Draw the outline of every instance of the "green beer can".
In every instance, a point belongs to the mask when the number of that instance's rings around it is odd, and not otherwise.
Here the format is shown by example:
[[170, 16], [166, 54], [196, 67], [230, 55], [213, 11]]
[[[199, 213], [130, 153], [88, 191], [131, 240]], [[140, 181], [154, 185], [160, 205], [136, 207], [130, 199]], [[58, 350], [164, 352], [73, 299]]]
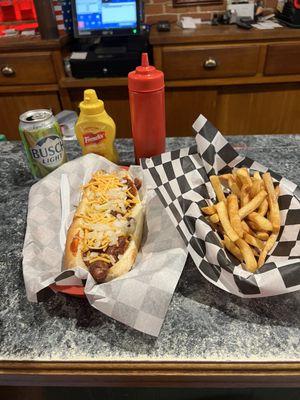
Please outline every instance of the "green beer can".
[[43, 109], [39, 109], [37, 110], [31, 110], [26, 112], [20, 116], [19, 132], [23, 143], [31, 172], [35, 178], [42, 178], [60, 166], [67, 161], [67, 157], [64, 147], [63, 136], [60, 127], [51, 110]]

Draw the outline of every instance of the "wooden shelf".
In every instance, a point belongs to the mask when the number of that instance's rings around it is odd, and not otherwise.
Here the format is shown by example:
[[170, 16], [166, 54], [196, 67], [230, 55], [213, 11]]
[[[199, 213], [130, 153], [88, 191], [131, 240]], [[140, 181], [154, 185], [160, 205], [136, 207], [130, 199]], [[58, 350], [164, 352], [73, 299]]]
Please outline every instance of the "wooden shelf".
[[159, 32], [155, 29], [151, 29], [150, 38], [150, 42], [152, 45], [179, 44], [191, 44], [196, 43], [198, 44], [211, 43], [215, 44], [222, 43], [253, 41], [257, 42], [260, 41], [264, 42], [277, 41], [282, 39], [294, 41], [300, 39], [300, 29], [296, 29], [285, 27], [276, 29], [264, 30], [253, 29], [249, 30], [243, 30], [238, 28], [234, 25], [220, 25], [216, 26], [206, 25], [201, 25], [196, 29], [183, 29], [176, 25], [171, 25], [171, 29], [170, 32]]
[[235, 78], [235, 77], [208, 79], [200, 79], [178, 80], [170, 80], [165, 82], [167, 88], [183, 87], [187, 88], [202, 87], [220, 87], [227, 86], [250, 85], [260, 85], [282, 83], [289, 83], [293, 84], [298, 88], [300, 80], [300, 75], [293, 75], [289, 76], [287, 75], [285, 76], [266, 77], [264, 76], [242, 77]]
[[65, 77], [67, 78], [62, 78], [60, 81], [60, 87], [65, 88], [80, 88], [99, 87], [122, 86], [127, 86], [128, 82], [128, 81], [127, 77], [100, 78], [92, 78], [78, 79], [70, 77]]
[[47, 40], [41, 39], [40, 35], [30, 36], [29, 37], [18, 35], [20, 36], [6, 37], [0, 37], [0, 51], [11, 52], [18, 51], [18, 50], [22, 51], [29, 50], [27, 51], [42, 50], [50, 50], [59, 49], [66, 45], [70, 40], [69, 35], [65, 35], [60, 37], [61, 38]]

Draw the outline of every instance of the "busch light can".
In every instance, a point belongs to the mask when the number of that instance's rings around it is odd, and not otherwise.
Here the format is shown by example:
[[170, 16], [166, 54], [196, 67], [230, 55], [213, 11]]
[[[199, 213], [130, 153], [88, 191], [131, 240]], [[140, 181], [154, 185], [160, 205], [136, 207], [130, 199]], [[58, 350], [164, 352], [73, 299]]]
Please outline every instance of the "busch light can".
[[20, 117], [19, 131], [25, 150], [31, 172], [35, 178], [42, 178], [60, 166], [67, 161], [66, 153], [64, 148], [63, 137], [60, 127], [51, 110], [43, 109], [39, 109], [25, 112]]

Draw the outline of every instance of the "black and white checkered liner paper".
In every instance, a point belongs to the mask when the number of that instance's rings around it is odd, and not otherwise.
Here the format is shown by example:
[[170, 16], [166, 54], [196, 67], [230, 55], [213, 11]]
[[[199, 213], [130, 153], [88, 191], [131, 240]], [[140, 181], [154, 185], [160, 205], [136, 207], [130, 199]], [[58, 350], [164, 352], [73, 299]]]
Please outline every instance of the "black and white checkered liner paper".
[[[238, 154], [222, 135], [204, 116], [200, 115], [193, 125], [196, 135], [196, 145], [190, 148], [186, 148], [166, 153], [147, 159], [143, 159], [141, 164], [148, 182], [155, 190], [183, 239], [192, 258], [197, 268], [206, 279], [215, 285], [224, 290], [241, 297], [262, 297], [282, 294], [300, 290], [300, 189], [293, 183], [270, 170], [257, 162]], [[246, 167], [253, 171], [270, 172], [274, 181], [279, 183], [280, 189], [279, 203], [281, 219], [281, 226], [278, 239], [264, 265], [254, 274], [244, 270], [239, 262], [221, 247], [219, 236], [212, 229], [200, 211], [201, 207], [212, 204], [215, 200], [215, 195], [209, 180], [209, 175], [228, 173], [234, 168]]]

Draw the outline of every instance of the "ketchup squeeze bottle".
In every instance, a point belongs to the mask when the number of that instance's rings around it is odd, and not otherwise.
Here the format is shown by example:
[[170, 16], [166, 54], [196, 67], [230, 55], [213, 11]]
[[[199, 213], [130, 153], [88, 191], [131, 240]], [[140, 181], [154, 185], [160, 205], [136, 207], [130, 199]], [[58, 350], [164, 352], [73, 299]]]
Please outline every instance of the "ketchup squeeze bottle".
[[166, 130], [165, 123], [165, 108], [164, 73], [149, 65], [148, 57], [148, 53], [143, 53], [141, 65], [128, 74], [128, 82], [132, 132], [136, 162], [138, 163], [140, 158], [151, 157], [163, 153], [165, 149]]

